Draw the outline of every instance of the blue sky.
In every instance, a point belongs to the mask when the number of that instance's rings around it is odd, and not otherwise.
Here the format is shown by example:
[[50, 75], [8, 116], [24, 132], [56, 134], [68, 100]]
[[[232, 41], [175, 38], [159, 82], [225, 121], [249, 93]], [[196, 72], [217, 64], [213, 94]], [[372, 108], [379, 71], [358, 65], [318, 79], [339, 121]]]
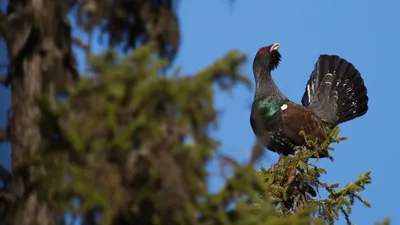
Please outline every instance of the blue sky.
[[[179, 15], [182, 34], [182, 44], [175, 64], [183, 65], [183, 73], [194, 73], [224, 55], [228, 50], [237, 49], [249, 55], [249, 61], [242, 68], [243, 73], [252, 79], [251, 62], [255, 53], [259, 47], [277, 42], [281, 43], [280, 51], [283, 57], [280, 67], [272, 74], [280, 89], [292, 100], [299, 103], [307, 81], [319, 54], [337, 54], [353, 63], [361, 73], [367, 86], [369, 99], [369, 110], [366, 115], [341, 125], [341, 135], [348, 136], [349, 140], [340, 143], [333, 154], [335, 158], [334, 164], [324, 159], [320, 164], [328, 169], [328, 175], [324, 177], [325, 181], [347, 183], [353, 180], [361, 173], [371, 169], [373, 182], [362, 195], [371, 202], [373, 208], [367, 208], [358, 203], [353, 208], [352, 221], [357, 224], [370, 224], [387, 216], [391, 216], [392, 224], [399, 224], [398, 203], [399, 199], [397, 189], [400, 183], [396, 167], [400, 153], [392, 143], [397, 137], [397, 127], [400, 123], [396, 115], [400, 108], [395, 99], [400, 79], [395, 65], [399, 63], [398, 59], [400, 34], [398, 23], [400, 19], [400, 2], [394, 0], [378, 1], [344, 0], [328, 1], [319, 0], [295, 1], [236, 0], [233, 5], [229, 5], [230, 0], [183, 0], [179, 6]], [[217, 108], [224, 110], [219, 123], [219, 129], [213, 133], [224, 143], [220, 150], [242, 161], [246, 161], [249, 156], [249, 151], [255, 140], [249, 122], [250, 106], [253, 96], [253, 91], [239, 85], [234, 91], [232, 96], [218, 93], [216, 97]], [[0, 91], [0, 125], [5, 123], [5, 111], [9, 102], [8, 92], [1, 86]], [[0, 144], [0, 162], [9, 168], [9, 144]], [[221, 183], [217, 177], [218, 171], [211, 166], [213, 176], [210, 180], [210, 188], [215, 191]], [[266, 168], [278, 158], [275, 153], [268, 153], [262, 163]], [[342, 219], [338, 224], [345, 224]]]

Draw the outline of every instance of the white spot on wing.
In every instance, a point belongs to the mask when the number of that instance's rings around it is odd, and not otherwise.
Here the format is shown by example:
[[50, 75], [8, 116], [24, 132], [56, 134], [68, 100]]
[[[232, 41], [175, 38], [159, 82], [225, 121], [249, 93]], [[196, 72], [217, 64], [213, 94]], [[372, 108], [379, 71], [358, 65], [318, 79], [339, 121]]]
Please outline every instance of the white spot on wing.
[[288, 106], [285, 104], [284, 103], [281, 107], [281, 109], [282, 111], [287, 109]]
[[[312, 82], [311, 85], [311, 89], [313, 94], [315, 92], [314, 88], [314, 84]], [[316, 79], [314, 79], [314, 82], [316, 82]]]

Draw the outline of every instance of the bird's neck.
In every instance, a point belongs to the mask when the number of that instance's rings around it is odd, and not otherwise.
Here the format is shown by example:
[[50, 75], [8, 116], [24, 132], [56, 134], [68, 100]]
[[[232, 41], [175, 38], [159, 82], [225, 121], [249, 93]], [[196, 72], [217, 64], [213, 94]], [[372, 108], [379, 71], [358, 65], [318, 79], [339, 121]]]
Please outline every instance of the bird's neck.
[[269, 116], [273, 115], [284, 103], [288, 101], [288, 99], [279, 89], [273, 80], [269, 72], [260, 73], [256, 80], [256, 89], [254, 99], [256, 104], [258, 108], [262, 109], [267, 110]]
[[255, 96], [256, 99], [261, 98], [271, 97], [284, 102], [288, 100], [286, 96], [281, 92], [272, 78], [270, 72], [266, 71], [259, 71], [262, 72], [257, 74], [259, 75], [256, 75], [255, 84], [256, 85]]

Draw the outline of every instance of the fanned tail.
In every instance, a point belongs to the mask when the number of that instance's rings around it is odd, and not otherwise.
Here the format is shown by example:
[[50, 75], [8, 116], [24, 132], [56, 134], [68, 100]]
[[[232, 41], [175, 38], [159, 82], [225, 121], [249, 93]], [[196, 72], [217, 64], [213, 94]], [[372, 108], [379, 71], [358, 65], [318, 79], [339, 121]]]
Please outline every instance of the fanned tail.
[[308, 81], [305, 92], [302, 98], [302, 104], [307, 107], [308, 107], [323, 121], [331, 127], [364, 115], [368, 109], [368, 101], [367, 90], [364, 84], [364, 82], [359, 72], [352, 64], [336, 55], [321, 55], [318, 60]]

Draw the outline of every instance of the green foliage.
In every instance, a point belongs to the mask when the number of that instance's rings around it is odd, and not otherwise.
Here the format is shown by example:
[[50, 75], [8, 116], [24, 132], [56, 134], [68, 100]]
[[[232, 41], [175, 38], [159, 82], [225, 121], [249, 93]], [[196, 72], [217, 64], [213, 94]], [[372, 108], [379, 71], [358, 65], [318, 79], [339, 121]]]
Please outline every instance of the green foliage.
[[141, 45], [152, 41], [157, 44], [157, 55], [172, 61], [178, 51], [181, 42], [179, 21], [176, 14], [176, 9], [178, 5], [179, 1], [173, 0], [154, 0], [150, 1], [146, 0], [117, 1], [99, 0], [94, 1], [73, 1], [70, 5], [71, 8], [77, 8], [77, 10], [71, 10], [71, 14], [77, 19], [77, 25], [89, 33], [93, 32], [94, 28], [100, 28], [101, 32], [107, 34], [108, 38], [108, 44], [111, 46], [118, 46], [123, 47], [126, 51]]
[[[54, 102], [47, 96], [40, 97], [38, 101], [42, 115], [40, 125], [43, 139], [40, 151], [28, 157], [22, 167], [29, 169], [36, 179], [32, 181], [39, 194], [40, 200], [48, 203], [60, 212], [69, 210], [75, 218], [82, 214], [85, 221], [90, 221], [101, 211], [101, 224], [206, 224], [237, 225], [318, 224], [333, 223], [342, 212], [350, 225], [351, 207], [357, 198], [368, 207], [370, 205], [359, 194], [371, 180], [369, 171], [340, 190], [338, 184], [328, 184], [321, 181], [321, 176], [327, 172], [309, 161], [310, 157], [317, 156], [319, 152], [329, 150], [331, 142], [339, 142], [346, 138], [338, 137], [339, 128], [330, 131], [329, 139], [320, 146], [305, 137], [312, 148], [299, 150], [296, 155], [284, 157], [279, 163], [267, 170], [263, 168], [258, 173], [253, 167], [264, 151], [257, 144], [253, 149], [251, 160], [241, 165], [229, 157], [222, 157], [232, 171], [233, 176], [227, 179], [224, 186], [216, 193], [210, 193], [207, 187], [207, 172], [204, 167], [212, 158], [219, 145], [218, 141], [209, 135], [210, 128], [217, 123], [217, 113], [214, 108], [214, 83], [222, 90], [230, 91], [235, 84], [244, 84], [250, 88], [250, 81], [238, 72], [240, 65], [246, 60], [243, 55], [235, 51], [230, 52], [214, 63], [192, 76], [181, 76], [178, 69], [171, 75], [159, 74], [167, 62], [153, 58], [153, 45], [146, 45], [126, 57], [120, 57], [112, 50], [92, 59], [90, 72], [93, 77], [83, 76], [76, 88], [64, 102]], [[326, 189], [327, 197], [315, 196], [320, 189]], [[73, 204], [73, 199], [79, 199], [79, 204]]]
[[[38, 99], [43, 118], [40, 123], [43, 140], [40, 151], [28, 157], [25, 166], [31, 170], [35, 178], [33, 182], [42, 200], [61, 211], [70, 210], [74, 216], [82, 215], [86, 218], [93, 218], [96, 212], [102, 211], [102, 224], [306, 224], [310, 220], [307, 209], [287, 218], [280, 218], [268, 201], [262, 202], [256, 207], [259, 197], [268, 198], [265, 184], [253, 168], [253, 160], [247, 164], [233, 166], [234, 176], [226, 181], [225, 187], [215, 194], [209, 193], [206, 182], [207, 174], [205, 166], [220, 144], [208, 134], [211, 126], [216, 124], [216, 113], [213, 103], [214, 96], [213, 83], [222, 90], [230, 91], [234, 84], [244, 84], [250, 87], [250, 81], [238, 72], [238, 68], [246, 60], [243, 55], [235, 51], [230, 52], [212, 65], [205, 68], [193, 76], [180, 76], [177, 71], [171, 76], [160, 76], [159, 71], [165, 65], [165, 61], [153, 59], [153, 47], [149, 45], [139, 49], [126, 57], [118, 57], [113, 51], [109, 51], [93, 59], [91, 72], [94, 78], [83, 77], [74, 92], [63, 102], [55, 102], [44, 96]], [[79, 199], [78, 207], [72, 204], [74, 199]]]
[[[9, 193], [0, 192], [0, 204], [9, 206], [6, 211], [0, 210], [0, 224], [5, 217], [20, 218], [24, 224], [57, 224], [52, 214], [63, 215], [67, 209], [74, 218], [81, 217], [83, 224], [95, 224], [99, 213], [101, 224], [169, 224], [268, 225], [333, 223], [342, 212], [349, 224], [352, 205], [357, 199], [369, 208], [370, 204], [359, 195], [371, 181], [370, 171], [360, 175], [358, 179], [340, 189], [338, 183], [328, 184], [320, 180], [325, 173], [325, 169], [309, 162], [310, 156], [317, 156], [322, 151], [328, 154], [329, 144], [345, 139], [338, 136], [339, 129], [335, 128], [330, 134], [330, 139], [318, 147], [313, 140], [308, 140], [311, 149], [303, 149], [293, 157], [285, 157], [276, 165], [267, 170], [263, 168], [258, 173], [254, 168], [254, 164], [265, 150], [255, 146], [249, 163], [240, 164], [227, 157], [221, 157], [227, 162], [233, 174], [217, 193], [210, 193], [207, 187], [208, 174], [205, 167], [215, 154], [220, 142], [210, 136], [209, 130], [217, 123], [217, 113], [214, 107], [214, 87], [229, 93], [238, 83], [250, 87], [250, 81], [238, 71], [246, 57], [237, 51], [232, 51], [211, 65], [191, 76], [181, 76], [178, 67], [172, 75], [159, 72], [171, 64], [157, 56], [173, 60], [180, 45], [179, 23], [174, 11], [177, 1], [59, 1], [11, 1], [6, 14], [0, 12], [0, 36], [5, 38], [9, 47], [11, 70], [10, 74], [15, 83], [12, 94], [20, 108], [36, 115], [36, 106], [25, 100], [32, 87], [43, 87], [33, 93], [44, 93], [38, 99], [41, 117], [39, 121], [40, 135], [36, 131], [36, 117], [19, 113], [13, 115], [14, 137], [24, 133], [35, 134], [37, 143], [41, 143], [40, 149], [29, 150], [31, 140], [13, 139], [13, 145], [21, 146], [13, 149], [13, 191]], [[109, 35], [109, 46], [122, 46], [127, 50], [152, 41], [157, 44], [143, 46], [126, 57], [121, 57], [111, 50], [92, 58], [89, 46], [71, 36], [71, 28], [66, 18], [67, 14], [72, 15], [90, 38], [94, 29], [98, 28]], [[72, 43], [81, 47], [92, 61], [90, 74], [94, 77], [82, 77], [65, 102], [56, 102], [50, 93], [59, 93], [71, 89], [62, 87], [77, 78], [72, 50]], [[11, 183], [11, 175], [6, 171], [0, 171], [4, 184]], [[325, 189], [327, 197], [316, 196], [320, 189]], [[382, 224], [389, 224], [388, 218]]]
[[[333, 130], [327, 130], [330, 138], [320, 145], [317, 145], [315, 141], [308, 140], [304, 131], [300, 132], [306, 139], [308, 143], [312, 148], [307, 149], [305, 148], [301, 149], [293, 156], [282, 157], [279, 163], [273, 166], [269, 169], [261, 168], [261, 175], [269, 187], [269, 192], [273, 203], [276, 207], [279, 215], [284, 216], [288, 215], [310, 205], [316, 206], [317, 210], [314, 216], [332, 224], [338, 219], [341, 212], [344, 216], [348, 224], [351, 224], [349, 216], [352, 212], [351, 206], [354, 205], [356, 199], [363, 203], [365, 206], [370, 207], [370, 203], [361, 197], [360, 192], [364, 190], [367, 184], [371, 183], [370, 171], [360, 175], [354, 182], [348, 184], [343, 188], [339, 190], [339, 183], [328, 184], [320, 180], [323, 174], [328, 174], [326, 170], [309, 161], [312, 156], [317, 156], [322, 152], [328, 152], [327, 149], [334, 150], [333, 148], [329, 147], [332, 142], [339, 142], [347, 138], [342, 137], [338, 137], [339, 132], [339, 128], [335, 127]], [[318, 189], [325, 189], [328, 195], [323, 198]], [[333, 161], [332, 155], [326, 156]]]
[[375, 225], [390, 225], [390, 219], [389, 218], [385, 218], [382, 222], [376, 222]]
[[[92, 78], [83, 77], [74, 92], [63, 102], [55, 102], [44, 95], [38, 100], [43, 117], [40, 123], [43, 140], [40, 151], [30, 156], [23, 166], [29, 167], [36, 178], [33, 182], [41, 200], [47, 202], [61, 212], [68, 210], [75, 216], [82, 215], [86, 218], [93, 218], [96, 212], [101, 212], [102, 224], [265, 224], [323, 224], [327, 217], [310, 217], [310, 213], [318, 212], [322, 215], [332, 215], [316, 209], [328, 204], [327, 200], [315, 201], [316, 205], [305, 205], [289, 214], [285, 213], [284, 205], [290, 200], [288, 186], [275, 184], [284, 181], [279, 172], [285, 166], [278, 166], [272, 171], [263, 170], [261, 177], [254, 169], [254, 163], [264, 151], [255, 146], [251, 162], [240, 165], [232, 159], [225, 157], [233, 173], [218, 193], [210, 193], [207, 188], [207, 173], [205, 166], [213, 156], [220, 143], [208, 134], [211, 126], [216, 124], [216, 112], [213, 105], [213, 84], [228, 92], [236, 83], [250, 86], [249, 80], [236, 71], [246, 58], [234, 50], [193, 76], [180, 76], [176, 70], [172, 76], [160, 76], [159, 72], [166, 62], [152, 59], [153, 47], [148, 45], [123, 58], [119, 57], [111, 50], [92, 60]], [[300, 154], [282, 164], [293, 166], [295, 161], [306, 172], [297, 176], [298, 181], [316, 184], [323, 170], [315, 168], [306, 168], [304, 161], [310, 154]], [[340, 208], [344, 197], [357, 195], [357, 191], [364, 180], [360, 179], [355, 184], [333, 194], [339, 196], [337, 202], [328, 202]], [[80, 200], [78, 206], [72, 204], [74, 199]]]
[[[192, 76], [181, 76], [177, 68], [172, 75], [160, 74], [166, 62], [153, 57], [154, 47], [147, 44], [126, 57], [120, 57], [112, 50], [92, 59], [90, 73], [93, 77], [83, 76], [76, 88], [64, 102], [56, 102], [44, 94], [38, 100], [42, 116], [40, 122], [42, 145], [38, 152], [28, 156], [20, 171], [29, 168], [34, 178], [32, 183], [39, 194], [39, 198], [61, 212], [70, 211], [75, 219], [82, 214], [85, 221], [90, 221], [101, 211], [101, 224], [206, 224], [237, 225], [318, 224], [333, 223], [341, 212], [350, 225], [351, 208], [357, 199], [369, 208], [370, 204], [359, 195], [371, 181], [370, 172], [363, 174], [356, 180], [340, 189], [338, 183], [328, 184], [320, 180], [327, 171], [309, 162], [310, 158], [330, 149], [330, 144], [346, 139], [338, 136], [339, 127], [329, 131], [329, 139], [320, 145], [303, 134], [311, 148], [300, 149], [296, 155], [284, 157], [279, 163], [267, 170], [262, 167], [259, 173], [253, 167], [264, 151], [255, 145], [250, 162], [241, 164], [227, 157], [222, 157], [231, 168], [233, 176], [227, 179], [222, 189], [216, 193], [210, 193], [207, 187], [207, 172], [204, 167], [212, 158], [220, 143], [209, 135], [210, 128], [217, 123], [217, 113], [214, 107], [214, 83], [222, 90], [230, 91], [235, 84], [243, 84], [250, 87], [250, 81], [237, 71], [246, 58], [237, 51], [230, 52], [214, 63]], [[319, 189], [325, 189], [328, 195], [322, 198]], [[78, 198], [78, 204], [72, 204]], [[333, 159], [328, 152], [328, 158]]]

